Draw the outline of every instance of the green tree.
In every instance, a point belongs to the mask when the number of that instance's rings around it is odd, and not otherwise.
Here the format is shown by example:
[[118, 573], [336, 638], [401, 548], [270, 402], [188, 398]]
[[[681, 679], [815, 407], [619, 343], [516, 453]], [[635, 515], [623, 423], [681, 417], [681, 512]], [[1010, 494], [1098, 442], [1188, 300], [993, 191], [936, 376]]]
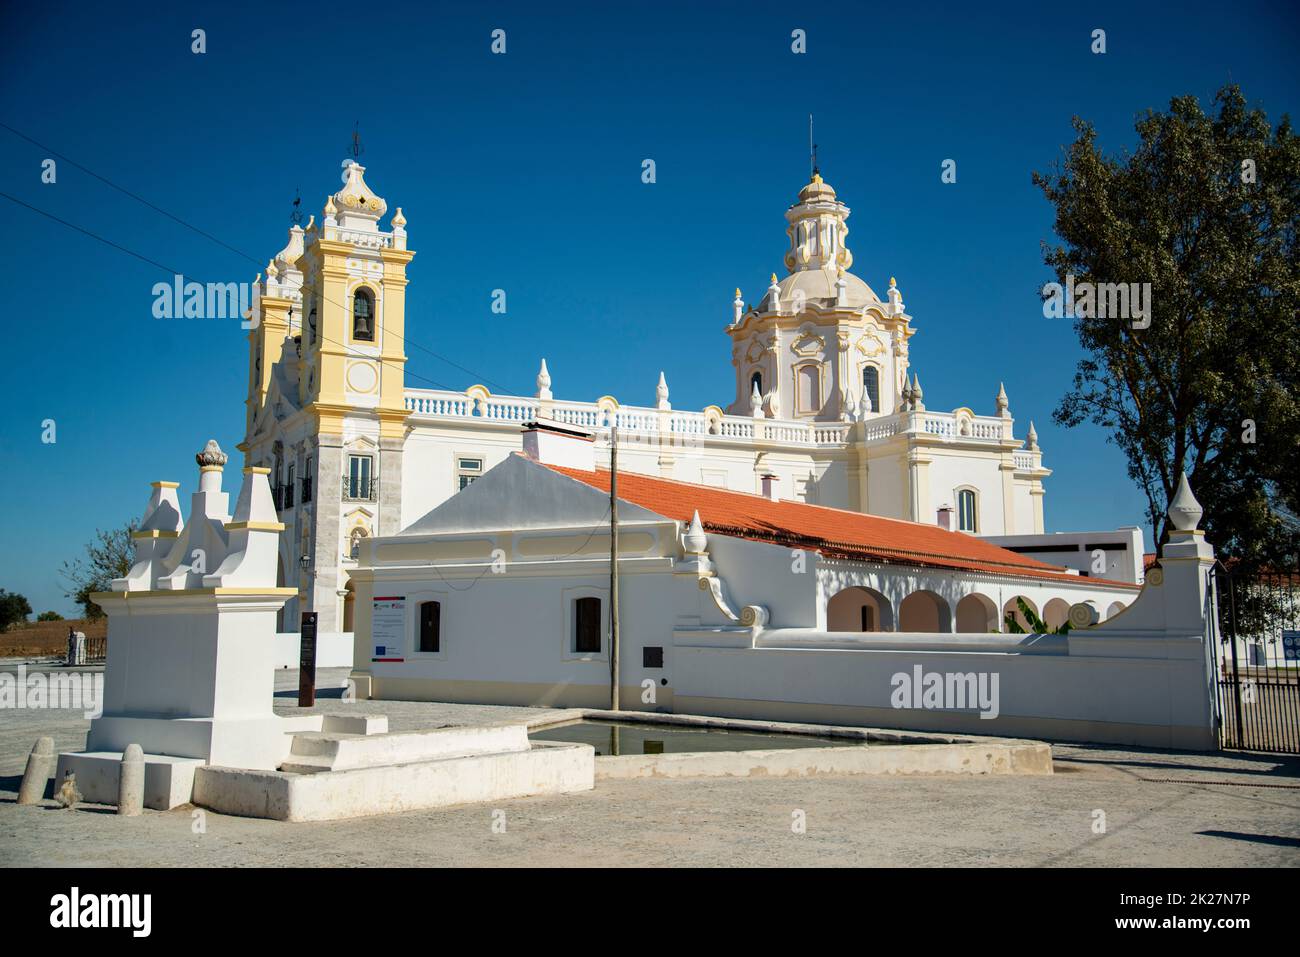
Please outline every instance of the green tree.
[[1050, 173], [1034, 173], [1034, 180], [1055, 207], [1055, 231], [1062, 244], [1044, 247], [1045, 260], [1062, 283], [1151, 283], [1149, 327], [1119, 317], [1075, 316], [1074, 326], [1085, 355], [1054, 417], [1069, 428], [1088, 421], [1105, 428], [1127, 459], [1129, 474], [1145, 494], [1155, 541], [1166, 540], [1167, 505], [1183, 471], [1206, 512], [1201, 526], [1218, 549], [1245, 568], [1294, 567], [1300, 552], [1300, 533], [1288, 517], [1300, 511], [1300, 351], [1295, 342], [1300, 329], [1300, 261], [1296, 249], [1300, 183], [1300, 145], [1285, 114], [1274, 128], [1262, 110], [1249, 108], [1237, 85], [1219, 90], [1209, 115], [1193, 95], [1172, 99], [1168, 113], [1146, 112], [1136, 121], [1137, 148], [1113, 157], [1101, 153], [1093, 125], [1075, 117], [1076, 139]]
[[66, 595], [82, 606], [84, 619], [95, 620], [103, 616], [103, 610], [90, 599], [91, 592], [107, 591], [113, 579], [124, 577], [133, 563], [134, 553], [131, 536], [137, 525], [134, 519], [123, 527], [106, 531], [97, 529], [95, 539], [87, 544], [85, 556], [63, 564], [61, 572], [67, 588]]
[[52, 610], [51, 610], [40, 613], [37, 617], [37, 621], [59, 621], [64, 620], [63, 616], [57, 612]]
[[32, 609], [28, 601], [23, 595], [0, 589], [0, 632], [8, 631], [14, 624], [25, 622]]

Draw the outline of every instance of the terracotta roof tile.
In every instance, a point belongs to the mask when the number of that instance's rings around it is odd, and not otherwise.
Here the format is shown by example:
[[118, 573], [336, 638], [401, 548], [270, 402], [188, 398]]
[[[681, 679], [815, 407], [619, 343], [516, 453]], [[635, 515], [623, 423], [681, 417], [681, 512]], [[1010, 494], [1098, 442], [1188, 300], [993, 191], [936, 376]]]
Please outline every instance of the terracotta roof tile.
[[[966, 570], [1137, 591], [1139, 586], [1100, 578], [1084, 578], [1066, 572], [1063, 568], [1034, 560], [971, 535], [930, 525], [791, 501], [771, 501], [763, 496], [619, 471], [619, 498], [675, 520], [688, 522], [697, 509], [706, 531], [818, 552], [832, 558]], [[590, 472], [554, 465], [545, 467], [608, 493], [610, 485], [608, 470]]]

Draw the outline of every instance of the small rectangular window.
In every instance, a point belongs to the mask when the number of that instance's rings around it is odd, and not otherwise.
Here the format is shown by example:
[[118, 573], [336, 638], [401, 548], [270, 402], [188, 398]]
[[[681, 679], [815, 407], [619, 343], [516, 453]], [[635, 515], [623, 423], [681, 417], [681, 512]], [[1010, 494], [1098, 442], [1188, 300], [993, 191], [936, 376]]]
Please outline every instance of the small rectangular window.
[[457, 490], [463, 490], [480, 476], [483, 470], [483, 458], [457, 458]]
[[426, 601], [419, 604], [419, 642], [418, 651], [423, 652], [440, 652], [440, 603], [436, 601]]
[[574, 607], [574, 651], [578, 653], [599, 654], [602, 649], [601, 622], [601, 599], [594, 597], [575, 598]]

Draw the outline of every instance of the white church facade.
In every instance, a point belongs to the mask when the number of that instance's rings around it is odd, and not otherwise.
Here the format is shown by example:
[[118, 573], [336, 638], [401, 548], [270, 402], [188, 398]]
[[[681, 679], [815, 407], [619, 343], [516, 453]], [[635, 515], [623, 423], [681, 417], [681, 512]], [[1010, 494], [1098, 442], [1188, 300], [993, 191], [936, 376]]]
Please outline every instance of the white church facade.
[[[365, 168], [348, 161], [342, 189], [327, 198], [321, 222], [291, 228], [288, 242], [256, 280], [250, 342], [246, 432], [241, 448], [249, 465], [268, 469], [283, 533], [277, 584], [299, 589], [284, 611], [281, 630], [295, 631], [300, 611], [317, 611], [321, 633], [352, 631], [355, 626], [355, 576], [366, 539], [393, 537], [520, 450], [520, 425], [540, 418], [592, 433], [596, 463], [608, 464], [610, 429], [618, 428], [620, 469], [657, 478], [823, 506], [986, 536], [1003, 536], [1029, 551], [1043, 531], [1044, 459], [1032, 425], [1018, 438], [1005, 390], [991, 381], [992, 414], [928, 408], [910, 353], [915, 328], [893, 279], [883, 299], [853, 273], [847, 226], [850, 211], [815, 173], [786, 215], [785, 277], [773, 276], [757, 305], [747, 305], [737, 289], [726, 331], [736, 384], [730, 401], [697, 410], [674, 409], [663, 374], [645, 406], [611, 395], [580, 401], [557, 398], [544, 358], [531, 396], [495, 395], [480, 384], [458, 392], [408, 387], [405, 381], [407, 268], [413, 259], [401, 208], [380, 228], [389, 206], [365, 181]], [[1132, 549], [1101, 576], [1138, 581]], [[1126, 548], [1124, 534], [1109, 533], [1115, 548]]]

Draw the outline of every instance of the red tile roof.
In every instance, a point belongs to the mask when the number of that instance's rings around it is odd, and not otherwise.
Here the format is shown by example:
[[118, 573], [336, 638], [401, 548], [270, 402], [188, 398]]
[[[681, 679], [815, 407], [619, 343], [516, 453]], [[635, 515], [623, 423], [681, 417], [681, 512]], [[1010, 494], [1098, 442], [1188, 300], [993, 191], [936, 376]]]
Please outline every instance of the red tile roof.
[[[832, 558], [955, 569], [1134, 590], [1140, 586], [1099, 578], [1085, 578], [1008, 550], [971, 535], [929, 525], [791, 501], [772, 501], [762, 496], [620, 471], [618, 482], [619, 498], [674, 520], [689, 522], [697, 509], [706, 531], [795, 548], [806, 548]], [[590, 472], [548, 464], [551, 470], [608, 493], [611, 480], [607, 469]]]

